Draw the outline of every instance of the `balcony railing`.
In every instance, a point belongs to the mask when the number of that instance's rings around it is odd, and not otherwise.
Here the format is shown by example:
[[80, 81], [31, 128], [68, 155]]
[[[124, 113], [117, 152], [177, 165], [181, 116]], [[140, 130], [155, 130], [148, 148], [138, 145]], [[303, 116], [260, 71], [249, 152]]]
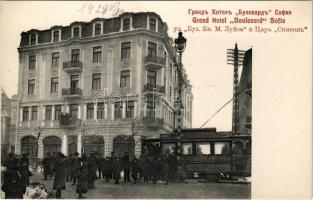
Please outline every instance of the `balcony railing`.
[[152, 56], [146, 56], [144, 60], [145, 66], [148, 67], [154, 68], [157, 69], [164, 67], [166, 63], [166, 61], [164, 57]]
[[165, 93], [165, 87], [163, 86], [157, 85], [147, 84], [145, 85], [144, 86], [144, 92], [154, 92], [161, 93]]
[[62, 96], [67, 97], [81, 97], [82, 93], [82, 90], [79, 88], [64, 88], [66, 89], [62, 89]]
[[68, 62], [63, 62], [63, 70], [70, 73], [73, 72], [81, 72], [83, 68], [83, 63], [79, 61], [66, 61]]

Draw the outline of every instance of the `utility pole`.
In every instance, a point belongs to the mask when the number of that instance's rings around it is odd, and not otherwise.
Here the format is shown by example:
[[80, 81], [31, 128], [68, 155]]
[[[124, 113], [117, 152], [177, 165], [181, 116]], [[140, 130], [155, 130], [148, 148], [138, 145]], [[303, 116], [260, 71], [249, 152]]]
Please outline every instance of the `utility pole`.
[[233, 101], [232, 120], [232, 135], [237, 135], [239, 130], [239, 94], [238, 89], [239, 91], [238, 78], [239, 76], [238, 71], [239, 65], [240, 67], [243, 63], [243, 60], [245, 52], [246, 51], [238, 50], [237, 43], [236, 43], [234, 49], [227, 49], [227, 64], [229, 64], [233, 65], [234, 69], [233, 78]]

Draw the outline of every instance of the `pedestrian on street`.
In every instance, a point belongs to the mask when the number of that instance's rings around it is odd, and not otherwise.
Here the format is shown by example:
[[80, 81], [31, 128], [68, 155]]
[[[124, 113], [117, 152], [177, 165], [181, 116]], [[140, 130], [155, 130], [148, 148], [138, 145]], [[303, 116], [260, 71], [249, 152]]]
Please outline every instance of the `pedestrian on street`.
[[95, 181], [97, 177], [96, 173], [97, 169], [97, 159], [94, 152], [93, 152], [89, 155], [91, 156], [87, 159], [88, 167], [88, 174], [87, 183], [88, 189], [93, 189], [94, 187], [94, 181]]
[[82, 194], [88, 193], [87, 192], [88, 190], [87, 185], [88, 167], [87, 159], [85, 155], [86, 154], [84, 154], [81, 159], [79, 165], [80, 165], [77, 171], [77, 176], [78, 180], [76, 190], [77, 193], [79, 194], [78, 199], [82, 199], [85, 198]]
[[151, 168], [151, 162], [150, 158], [146, 157], [147, 158], [143, 158], [141, 164], [141, 169], [142, 175], [144, 179], [144, 183], [148, 183], [149, 181], [150, 174]]
[[130, 182], [130, 160], [128, 152], [125, 152], [125, 154], [121, 160], [124, 173], [124, 182]]
[[177, 178], [177, 173], [178, 161], [175, 155], [174, 154], [173, 152], [169, 157], [168, 159], [169, 171], [169, 178], [171, 181], [175, 181]]
[[101, 153], [98, 153], [97, 162], [98, 177], [98, 179], [104, 178], [104, 176], [102, 172], [103, 170], [102, 171], [102, 166], [104, 158], [103, 158]]
[[64, 162], [66, 157], [61, 153], [58, 153], [55, 163], [54, 171], [55, 173], [55, 177], [53, 187], [54, 190], [56, 190], [56, 198], [61, 198], [61, 191], [64, 190], [65, 190], [65, 183], [66, 175], [65, 166], [65, 162]]
[[45, 158], [44, 158], [42, 163], [43, 167], [44, 180], [47, 180], [48, 176], [50, 176], [50, 179], [53, 173], [52, 170], [52, 165], [51, 161], [52, 162], [50, 153], [47, 153]]
[[3, 175], [3, 184], [1, 189], [5, 194], [5, 199], [23, 199], [23, 195], [25, 190], [24, 184], [23, 186], [22, 181], [21, 175], [19, 171], [19, 160], [16, 158], [12, 158], [14, 157], [10, 158], [6, 163], [6, 168]]
[[105, 181], [108, 182], [110, 181], [110, 179], [112, 172], [112, 164], [110, 158], [111, 157], [106, 157], [103, 162], [102, 167], [103, 172], [102, 172], [105, 177]]
[[140, 169], [138, 160], [135, 158], [134, 158], [131, 163], [131, 170], [133, 181], [133, 182], [135, 185], [138, 181], [138, 176], [140, 172]]
[[81, 166], [81, 161], [78, 157], [79, 153], [77, 151], [76, 153], [75, 151], [74, 156], [72, 160], [72, 166], [71, 170], [72, 178], [72, 185], [75, 185], [78, 177], [78, 173], [79, 169]]
[[122, 168], [121, 163], [119, 156], [115, 156], [117, 157], [114, 157], [112, 166], [113, 172], [113, 176], [115, 181], [114, 184], [119, 184], [119, 180], [121, 177], [121, 172]]
[[72, 154], [70, 154], [68, 158], [67, 156], [64, 161], [65, 165], [66, 181], [66, 182], [70, 182], [71, 180], [70, 181], [71, 176], [72, 160]]
[[20, 167], [21, 179], [22, 179], [21, 181], [24, 186], [24, 190], [25, 189], [23, 193], [25, 193], [26, 188], [29, 184], [30, 180], [30, 176], [32, 176], [32, 174], [29, 169], [29, 164], [28, 153], [24, 153], [22, 156], [21, 160], [20, 161]]
[[115, 158], [115, 153], [113, 152], [111, 152], [110, 162], [111, 164], [111, 172], [110, 179], [114, 179], [113, 166], [113, 161]]

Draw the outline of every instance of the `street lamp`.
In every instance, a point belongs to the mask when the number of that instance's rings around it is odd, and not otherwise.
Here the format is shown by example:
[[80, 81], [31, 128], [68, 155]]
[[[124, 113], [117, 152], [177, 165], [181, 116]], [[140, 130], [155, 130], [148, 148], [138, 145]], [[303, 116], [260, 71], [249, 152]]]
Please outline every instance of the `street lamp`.
[[182, 70], [181, 72], [182, 66], [182, 54], [186, 47], [186, 45], [187, 39], [183, 37], [182, 32], [179, 32], [178, 34], [178, 38], [175, 39], [175, 48], [177, 52], [179, 55], [179, 62], [177, 66], [178, 76], [179, 74], [178, 81], [178, 104], [179, 102], [177, 113], [177, 122], [178, 140], [178, 153], [180, 159], [181, 150], [180, 143], [182, 119], [181, 118], [182, 99], [181, 91], [182, 89]]

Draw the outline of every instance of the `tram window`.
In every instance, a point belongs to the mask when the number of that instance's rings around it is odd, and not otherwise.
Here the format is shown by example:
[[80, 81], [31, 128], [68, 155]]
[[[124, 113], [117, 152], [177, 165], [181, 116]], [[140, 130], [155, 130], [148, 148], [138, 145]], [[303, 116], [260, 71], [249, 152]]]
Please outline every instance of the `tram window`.
[[224, 155], [229, 154], [229, 143], [225, 142], [218, 142], [214, 143], [214, 150], [216, 155]]
[[182, 143], [181, 146], [183, 156], [184, 155], [191, 155], [192, 153], [192, 143]]
[[200, 143], [196, 145], [196, 150], [197, 154], [202, 155], [210, 155], [211, 153], [211, 147], [210, 143]]
[[165, 154], [171, 154], [175, 152], [175, 149], [176, 147], [174, 143], [169, 143], [167, 144], [162, 144], [162, 153]]

